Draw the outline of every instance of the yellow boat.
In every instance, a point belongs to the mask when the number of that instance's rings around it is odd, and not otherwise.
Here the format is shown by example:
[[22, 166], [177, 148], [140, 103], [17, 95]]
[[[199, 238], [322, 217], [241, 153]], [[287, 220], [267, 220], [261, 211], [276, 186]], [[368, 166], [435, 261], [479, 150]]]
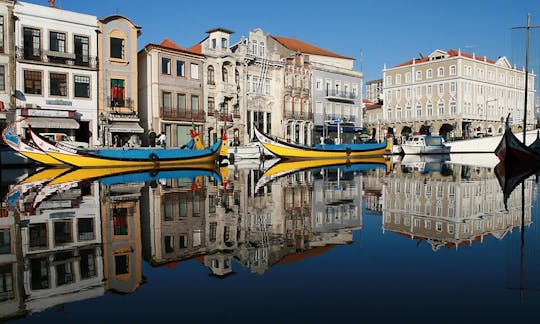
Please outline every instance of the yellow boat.
[[290, 143], [278, 138], [270, 136], [261, 132], [255, 125], [254, 132], [258, 139], [265, 148], [273, 154], [282, 158], [289, 159], [330, 159], [335, 158], [348, 159], [375, 156], [383, 156], [391, 151], [392, 146], [391, 141], [384, 140], [383, 142], [379, 143], [343, 144], [317, 144], [312, 147]]
[[318, 159], [314, 160], [310, 159], [298, 160], [282, 160], [273, 165], [265, 171], [257, 183], [255, 191], [256, 191], [270, 182], [286, 175], [301, 171], [321, 169], [324, 168], [330, 169], [339, 168], [346, 172], [355, 171], [364, 171], [384, 168], [386, 172], [390, 171], [392, 167], [392, 163], [389, 158], [381, 157], [367, 157], [363, 158], [348, 159], [344, 160], [340, 158], [330, 159]]
[[29, 130], [33, 141], [40, 149], [52, 157], [67, 164], [79, 167], [149, 167], [153, 168], [166, 167], [181, 167], [185, 164], [206, 163], [214, 163], [219, 160], [220, 154], [224, 149], [226, 153], [226, 141], [220, 140], [213, 145], [210, 149], [192, 149], [172, 148], [168, 149], [151, 147], [149, 148], [129, 148], [107, 149], [97, 149], [89, 150], [68, 148], [58, 143], [54, 143], [36, 133], [29, 126]]
[[14, 127], [15, 123], [12, 123], [3, 130], [2, 135], [4, 142], [14, 150], [20, 154], [34, 161], [44, 164], [54, 166], [61, 165], [64, 164], [60, 161], [47, 154], [41, 150], [32, 146], [28, 143], [27, 143], [16, 134], [13, 127]]

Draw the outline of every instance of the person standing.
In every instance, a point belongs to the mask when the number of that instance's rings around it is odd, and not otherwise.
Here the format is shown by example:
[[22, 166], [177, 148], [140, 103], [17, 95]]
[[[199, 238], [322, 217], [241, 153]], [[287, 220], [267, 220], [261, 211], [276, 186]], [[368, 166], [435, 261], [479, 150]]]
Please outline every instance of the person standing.
[[151, 147], [155, 147], [156, 141], [156, 134], [153, 129], [150, 129], [150, 132], [148, 134], [148, 145]]
[[166, 148], [166, 136], [164, 132], [162, 132], [159, 137], [159, 141], [162, 148]]

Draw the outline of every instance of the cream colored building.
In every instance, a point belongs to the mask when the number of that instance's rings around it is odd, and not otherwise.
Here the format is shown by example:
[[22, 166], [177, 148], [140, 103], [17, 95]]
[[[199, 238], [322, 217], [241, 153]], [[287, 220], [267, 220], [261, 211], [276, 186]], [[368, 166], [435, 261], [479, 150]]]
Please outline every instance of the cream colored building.
[[[512, 127], [516, 129], [522, 128], [524, 114], [525, 82], [525, 71], [514, 66], [504, 57], [493, 60], [485, 57], [454, 50], [436, 50], [427, 56], [413, 59], [390, 68], [384, 68], [383, 75], [384, 93], [383, 124], [389, 133], [405, 136], [414, 132], [440, 134], [447, 138], [456, 137], [468, 138], [501, 134], [504, 130], [504, 119], [510, 114]], [[530, 73], [528, 83], [527, 116], [527, 128], [532, 128], [536, 121], [534, 115], [535, 75]]]

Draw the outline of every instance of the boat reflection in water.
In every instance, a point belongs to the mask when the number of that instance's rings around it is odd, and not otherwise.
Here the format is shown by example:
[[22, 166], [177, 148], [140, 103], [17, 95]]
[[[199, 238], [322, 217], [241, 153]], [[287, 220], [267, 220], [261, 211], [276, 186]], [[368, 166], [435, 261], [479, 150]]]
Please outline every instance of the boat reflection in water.
[[[516, 190], [508, 199], [509, 212], [504, 212], [501, 189], [492, 169], [437, 161], [403, 161], [402, 165], [393, 166], [385, 158], [365, 158], [356, 160], [266, 161], [253, 165], [179, 169], [45, 169], [12, 186], [2, 204], [0, 231], [3, 243], [0, 258], [0, 270], [4, 280], [0, 302], [1, 320], [24, 316], [68, 303], [102, 296], [109, 292], [128, 294], [135, 292], [156, 267], [172, 268], [189, 260], [215, 278], [227, 278], [239, 269], [262, 275], [274, 266], [293, 263], [354, 242], [354, 232], [365, 229], [364, 214], [381, 216], [383, 231], [399, 233], [409, 238], [429, 242], [433, 250], [481, 241], [489, 235], [500, 239], [520, 224], [521, 219], [513, 209], [521, 200]], [[531, 224], [530, 208], [531, 194], [529, 187], [525, 196], [526, 206], [525, 223]]]
[[[443, 160], [439, 163], [436, 161], [422, 162], [422, 166], [430, 165], [428, 169], [415, 167], [405, 164], [400, 168], [395, 168], [393, 173], [385, 179], [382, 208], [383, 230], [399, 234], [416, 241], [420, 244], [425, 241], [430, 245], [433, 251], [437, 251], [443, 247], [452, 248], [484, 241], [488, 237], [500, 239], [522, 225], [521, 211], [522, 207], [521, 194], [508, 195], [508, 209], [505, 208], [501, 186], [492, 168], [448, 163]], [[531, 212], [532, 186], [528, 186], [525, 192], [524, 221], [527, 226], [531, 224]]]

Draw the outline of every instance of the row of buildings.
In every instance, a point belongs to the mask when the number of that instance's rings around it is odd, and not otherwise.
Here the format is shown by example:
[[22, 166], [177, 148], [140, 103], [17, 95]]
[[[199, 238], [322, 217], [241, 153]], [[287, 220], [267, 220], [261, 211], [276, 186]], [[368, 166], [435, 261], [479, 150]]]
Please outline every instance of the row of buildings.
[[189, 140], [189, 128], [196, 127], [207, 143], [212, 143], [225, 128], [233, 145], [243, 145], [253, 138], [252, 128], [254, 123], [263, 130], [299, 143], [311, 144], [312, 139], [336, 130], [338, 122], [351, 135], [362, 126], [361, 99], [362, 73], [353, 69], [354, 59], [328, 51], [295, 39], [270, 35], [257, 28], [235, 43], [231, 43], [232, 31], [222, 28], [209, 29], [205, 38], [193, 46], [185, 49], [166, 38], [162, 42], [146, 44], [139, 49], [138, 38], [142, 28], [126, 17], [114, 15], [99, 19], [95, 16], [61, 10], [51, 0], [49, 7], [15, 1], [1, 1], [0, 11], [2, 26], [0, 53], [0, 99], [3, 103], [0, 122], [4, 124], [12, 120], [21, 120], [17, 131], [24, 136], [28, 124], [41, 131], [66, 132], [75, 140], [87, 142], [92, 146], [146, 145], [149, 132], [165, 132], [169, 146], [180, 146]]
[[232, 31], [222, 28], [207, 30], [207, 37], [189, 48], [184, 48], [167, 39], [139, 47], [138, 40], [142, 28], [126, 17], [114, 15], [99, 19], [91, 15], [61, 10], [51, 0], [49, 7], [15, 1], [0, 1], [0, 124], [23, 119], [17, 130], [24, 136], [28, 124], [41, 131], [65, 131], [74, 139], [96, 146], [146, 145], [149, 132], [166, 133], [168, 146], [181, 146], [189, 140], [189, 128], [196, 127], [207, 144], [213, 143], [225, 128], [232, 145], [244, 145], [252, 140], [254, 123], [264, 131], [301, 144], [312, 144], [341, 130], [343, 142], [354, 141], [359, 131], [381, 139], [386, 135], [407, 136], [415, 132], [440, 134], [449, 139], [502, 134], [505, 117], [510, 114], [515, 129], [521, 127], [524, 115], [526, 74], [527, 79], [527, 127], [535, 125], [535, 75], [511, 65], [504, 56], [494, 60], [455, 50], [437, 50], [389, 68], [384, 67], [382, 79], [366, 82], [366, 97], [363, 101], [363, 73], [354, 69], [354, 58], [334, 53], [296, 39], [271, 35], [257, 28], [233, 43], [231, 39]]
[[[193, 177], [192, 173], [182, 176], [148, 175], [155, 178], [145, 183], [143, 175], [102, 178], [96, 181], [85, 181], [27, 187], [14, 185], [3, 201], [0, 231], [0, 319], [22, 316], [65, 303], [99, 297], [108, 292], [127, 294], [134, 292], [152, 273], [143, 273], [143, 260], [153, 267], [174, 268], [180, 261], [195, 260], [215, 278], [225, 278], [234, 273], [235, 264], [255, 274], [262, 274], [275, 265], [288, 263], [319, 255], [337, 246], [351, 244], [354, 240], [353, 232], [365, 229], [365, 217], [378, 217], [384, 234], [404, 236], [403, 242], [414, 240], [428, 243], [433, 251], [482, 243], [492, 238], [502, 239], [514, 230], [531, 224], [532, 205], [536, 187], [528, 183], [524, 191], [516, 190], [506, 200], [492, 168], [436, 162], [402, 164], [391, 169], [372, 165], [359, 171], [355, 165], [332, 166], [291, 173], [260, 186], [261, 172], [258, 168], [236, 169], [226, 177], [227, 187], [212, 177]], [[62, 169], [53, 168], [44, 171], [62, 173]]]

